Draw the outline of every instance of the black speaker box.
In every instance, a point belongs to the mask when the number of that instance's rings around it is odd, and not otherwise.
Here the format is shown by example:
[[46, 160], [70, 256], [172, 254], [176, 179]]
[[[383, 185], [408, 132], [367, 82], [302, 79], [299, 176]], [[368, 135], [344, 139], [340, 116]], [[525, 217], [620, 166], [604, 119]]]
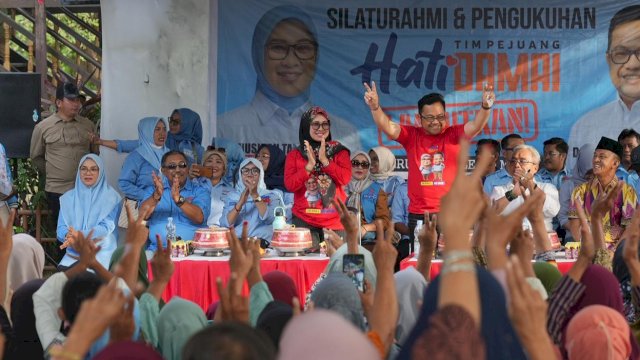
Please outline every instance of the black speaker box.
[[30, 141], [33, 129], [36, 124], [40, 119], [40, 73], [14, 73], [0, 72], [0, 142], [4, 145], [8, 157], [17, 158], [29, 158]]

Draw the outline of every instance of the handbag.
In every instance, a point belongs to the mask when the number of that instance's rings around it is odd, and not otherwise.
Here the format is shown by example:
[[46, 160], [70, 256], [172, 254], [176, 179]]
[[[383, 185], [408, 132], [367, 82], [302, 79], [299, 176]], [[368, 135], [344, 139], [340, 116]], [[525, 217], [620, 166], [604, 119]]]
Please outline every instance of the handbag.
[[128, 228], [128, 221], [127, 212], [125, 206], [129, 206], [131, 213], [133, 217], [133, 220], [137, 220], [138, 216], [138, 205], [137, 201], [130, 199], [126, 198], [123, 204], [118, 221], [118, 226], [122, 228]]

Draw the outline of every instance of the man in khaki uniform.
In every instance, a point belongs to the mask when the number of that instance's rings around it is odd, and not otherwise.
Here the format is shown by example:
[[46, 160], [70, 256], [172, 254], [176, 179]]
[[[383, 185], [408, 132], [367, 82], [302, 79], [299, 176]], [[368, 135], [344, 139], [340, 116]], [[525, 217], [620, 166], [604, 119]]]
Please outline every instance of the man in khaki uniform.
[[56, 89], [56, 102], [57, 112], [36, 125], [32, 134], [30, 150], [30, 156], [40, 173], [46, 175], [45, 190], [50, 209], [53, 213], [53, 220], [57, 222], [59, 210], [59, 199], [62, 194], [74, 187], [77, 170], [80, 159], [92, 150], [89, 135], [97, 130], [95, 126], [90, 120], [78, 115], [82, 106], [77, 87], [72, 83], [64, 83]]

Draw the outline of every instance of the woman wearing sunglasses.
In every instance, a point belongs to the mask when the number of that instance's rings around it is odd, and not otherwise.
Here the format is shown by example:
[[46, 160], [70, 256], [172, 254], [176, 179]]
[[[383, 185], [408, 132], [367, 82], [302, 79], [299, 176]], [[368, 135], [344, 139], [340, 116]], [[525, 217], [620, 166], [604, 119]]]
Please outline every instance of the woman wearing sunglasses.
[[268, 190], [264, 181], [264, 172], [261, 162], [254, 158], [247, 158], [240, 165], [239, 176], [239, 180], [234, 189], [226, 198], [222, 217], [221, 218], [221, 226], [226, 227], [234, 226], [237, 234], [241, 237], [243, 220], [248, 222], [248, 235], [251, 237], [256, 237], [260, 239], [262, 248], [266, 248], [271, 241], [273, 229], [272, 225], [274, 218], [274, 211], [277, 206], [284, 206], [281, 200], [281, 195], [273, 190]]
[[376, 233], [375, 219], [383, 220], [385, 229], [390, 225], [390, 213], [387, 201], [387, 196], [384, 190], [380, 184], [373, 181], [370, 172], [371, 159], [365, 152], [359, 151], [353, 155], [351, 159], [352, 171], [352, 178], [346, 190], [348, 196], [346, 206], [356, 213], [359, 209], [361, 222], [360, 233], [363, 245], [375, 243]]
[[149, 208], [150, 215], [147, 213], [150, 240], [148, 250], [156, 251], [156, 234], [160, 235], [164, 246], [166, 246], [166, 227], [168, 217], [172, 217], [176, 228], [176, 235], [183, 240], [192, 240], [196, 230], [205, 225], [210, 213], [210, 193], [206, 188], [197, 184], [189, 179], [188, 172], [187, 158], [181, 151], [169, 151], [161, 158], [162, 170], [162, 175], [150, 174], [154, 185], [146, 191], [145, 200], [141, 206], [141, 210]]
[[[315, 248], [323, 237], [323, 228], [335, 230], [343, 230], [338, 213], [332, 204], [333, 199], [345, 200], [344, 186], [348, 183], [351, 177], [351, 167], [348, 149], [338, 142], [331, 139], [331, 124], [327, 111], [315, 105], [302, 115], [299, 131], [299, 146], [288, 154], [285, 163], [285, 185], [287, 190], [294, 193], [293, 222], [297, 227], [310, 228]], [[314, 194], [314, 198], [309, 198], [310, 194]], [[310, 191], [312, 186], [316, 190]]]

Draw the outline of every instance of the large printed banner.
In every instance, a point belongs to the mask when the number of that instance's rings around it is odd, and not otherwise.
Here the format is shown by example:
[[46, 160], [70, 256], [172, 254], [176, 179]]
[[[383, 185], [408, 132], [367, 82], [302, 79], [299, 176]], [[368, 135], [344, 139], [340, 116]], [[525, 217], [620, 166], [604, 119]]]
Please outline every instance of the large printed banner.
[[286, 151], [298, 146], [299, 117], [312, 104], [324, 107], [330, 114], [332, 136], [354, 150], [386, 145], [401, 158], [404, 152], [400, 145], [378, 132], [363, 98], [363, 82], [376, 82], [383, 110], [396, 122], [421, 126], [416, 102], [425, 94], [436, 92], [446, 95], [448, 124], [460, 124], [474, 119], [479, 108], [483, 83], [493, 84], [498, 97], [488, 124], [477, 138], [500, 138], [514, 131], [541, 150], [543, 140], [557, 136], [567, 139], [573, 124], [588, 111], [614, 100], [618, 94], [611, 82], [606, 58], [608, 25], [613, 14], [634, 1], [450, 1], [314, 1], [243, 0], [239, 1], [219, 1], [217, 30], [218, 34], [217, 135], [238, 141], [247, 153], [255, 152], [260, 143], [277, 143]]

